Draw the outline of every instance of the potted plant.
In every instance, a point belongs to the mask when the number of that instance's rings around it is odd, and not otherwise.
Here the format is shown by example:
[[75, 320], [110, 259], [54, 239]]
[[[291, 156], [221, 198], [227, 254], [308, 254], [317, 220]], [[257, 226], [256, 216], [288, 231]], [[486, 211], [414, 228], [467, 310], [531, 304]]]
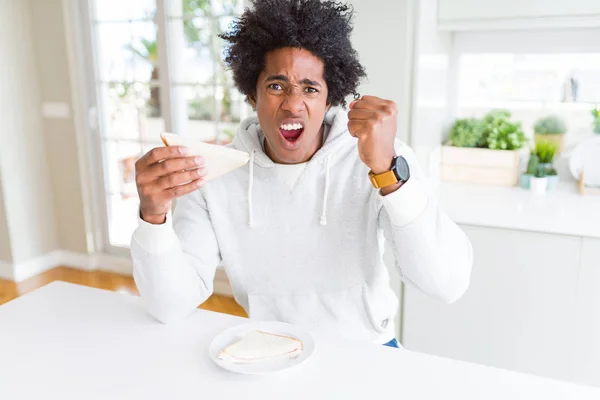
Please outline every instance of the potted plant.
[[531, 177], [530, 182], [530, 190], [535, 194], [544, 194], [547, 190], [548, 184], [548, 180], [546, 170], [541, 166], [535, 171], [534, 176]]
[[466, 119], [462, 119], [456, 120], [451, 129], [449, 136], [449, 143], [453, 146], [464, 148], [471, 148], [478, 147], [483, 136], [483, 121], [473, 118], [468, 118]]
[[594, 121], [593, 123], [594, 125], [593, 132], [597, 134], [600, 134], [600, 109], [595, 108], [595, 109], [592, 110], [592, 116], [594, 117]]
[[486, 147], [490, 149], [501, 150], [517, 150], [523, 147], [526, 143], [526, 139], [521, 127], [521, 122], [510, 122], [511, 112], [504, 110], [494, 110], [487, 113], [483, 120], [484, 126], [483, 135], [481, 139], [482, 147]]
[[552, 142], [557, 144], [558, 151], [561, 152], [564, 147], [564, 139], [567, 129], [566, 125], [563, 119], [555, 115], [550, 115], [545, 117], [544, 117], [537, 120], [534, 125], [535, 141], [536, 143], [545, 142]]
[[545, 141], [537, 143], [535, 148], [531, 153], [526, 172], [520, 176], [520, 186], [524, 188], [530, 188], [531, 184], [531, 178], [536, 176], [540, 170], [544, 173], [543, 177], [547, 178], [547, 186], [548, 190], [553, 190], [557, 187], [559, 180], [558, 174], [553, 167], [553, 162], [558, 146], [555, 142]]
[[535, 151], [532, 151], [528, 162], [527, 169], [525, 173], [521, 175], [520, 180], [520, 186], [525, 189], [530, 189], [530, 183], [531, 177], [533, 177], [539, 168], [539, 158]]
[[483, 119], [458, 119], [453, 125], [450, 131], [447, 144], [442, 147], [442, 180], [509, 186], [513, 186], [519, 181], [519, 150], [525, 145], [526, 139], [520, 123], [512, 121], [510, 112], [502, 110], [494, 110], [487, 113]]
[[552, 164], [554, 160], [555, 155], [558, 149], [558, 145], [554, 142], [547, 141], [537, 142], [535, 148], [535, 152], [539, 159], [540, 166], [546, 170], [552, 168]]

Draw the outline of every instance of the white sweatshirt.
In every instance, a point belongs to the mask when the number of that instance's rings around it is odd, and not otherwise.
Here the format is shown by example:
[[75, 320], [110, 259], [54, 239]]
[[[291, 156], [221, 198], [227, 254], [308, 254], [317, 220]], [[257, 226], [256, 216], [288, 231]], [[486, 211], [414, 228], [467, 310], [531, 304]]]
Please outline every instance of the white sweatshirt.
[[404, 281], [446, 302], [456, 301], [468, 288], [472, 262], [472, 248], [465, 234], [440, 209], [434, 200], [421, 189], [423, 176], [409, 147], [398, 142], [396, 151], [407, 159], [411, 168], [411, 179], [394, 193], [382, 197], [372, 186], [368, 178], [368, 169], [359, 158], [356, 139], [348, 133], [346, 110], [333, 108], [326, 115], [325, 123], [329, 132], [322, 147], [292, 179], [285, 166], [274, 163], [263, 151], [261, 128], [255, 116], [242, 122], [232, 146], [251, 154], [249, 164], [208, 183], [201, 189], [179, 199], [173, 215], [163, 225], [151, 225], [140, 219], [131, 244], [135, 280], [149, 312], [165, 324], [188, 315], [212, 294], [215, 271], [220, 264], [225, 268], [237, 301], [248, 313], [251, 319], [284, 321], [315, 330], [359, 340], [385, 343], [394, 337], [394, 317], [398, 309], [398, 300], [390, 287], [388, 271], [382, 261], [384, 236], [391, 243], [399, 272]]

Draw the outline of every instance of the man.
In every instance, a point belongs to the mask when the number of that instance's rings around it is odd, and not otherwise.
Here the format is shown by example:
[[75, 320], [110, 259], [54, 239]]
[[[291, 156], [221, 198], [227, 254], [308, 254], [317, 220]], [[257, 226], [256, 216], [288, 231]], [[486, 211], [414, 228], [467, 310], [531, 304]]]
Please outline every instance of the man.
[[[381, 258], [383, 234], [391, 244], [402, 279], [448, 303], [457, 300], [468, 287], [473, 254], [467, 237], [421, 188], [423, 178], [411, 149], [395, 140], [397, 111], [394, 102], [367, 95], [351, 103], [349, 112], [343, 108], [345, 96], [355, 93], [360, 79], [365, 73], [350, 42], [352, 10], [348, 6], [329, 1], [309, 0], [257, 0], [222, 38], [230, 44], [226, 60], [232, 70], [236, 85], [258, 114], [241, 123], [232, 147], [250, 153], [250, 163], [204, 185], [202, 158], [186, 157], [185, 148], [167, 147], [154, 149], [136, 163], [136, 176], [140, 200], [140, 221], [131, 241], [135, 280], [151, 314], [165, 323], [185, 316], [212, 294], [216, 266], [224, 265], [237, 300], [253, 319], [284, 321], [354, 339], [396, 346], [393, 320], [399, 306]], [[180, 196], [174, 215], [170, 216], [171, 200]]]

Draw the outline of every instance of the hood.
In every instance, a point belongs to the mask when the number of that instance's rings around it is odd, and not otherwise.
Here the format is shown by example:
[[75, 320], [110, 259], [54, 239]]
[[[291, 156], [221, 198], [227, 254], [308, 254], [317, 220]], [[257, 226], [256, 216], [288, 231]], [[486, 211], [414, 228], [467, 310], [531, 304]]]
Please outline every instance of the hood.
[[[314, 154], [309, 163], [323, 164], [324, 174], [324, 190], [320, 218], [320, 226], [327, 226], [327, 207], [330, 179], [330, 167], [338, 160], [334, 157], [337, 150], [346, 146], [352, 145], [355, 139], [348, 133], [347, 125], [348, 121], [347, 113], [342, 107], [332, 107], [326, 114], [324, 119], [326, 138], [320, 149]], [[254, 170], [255, 164], [264, 168], [272, 168], [278, 166], [265, 153], [262, 145], [264, 136], [257, 117], [253, 116], [243, 121], [240, 125], [233, 143], [234, 147], [249, 153], [250, 157], [248, 172], [249, 176], [247, 204], [248, 202], [248, 227], [254, 227], [253, 198]]]

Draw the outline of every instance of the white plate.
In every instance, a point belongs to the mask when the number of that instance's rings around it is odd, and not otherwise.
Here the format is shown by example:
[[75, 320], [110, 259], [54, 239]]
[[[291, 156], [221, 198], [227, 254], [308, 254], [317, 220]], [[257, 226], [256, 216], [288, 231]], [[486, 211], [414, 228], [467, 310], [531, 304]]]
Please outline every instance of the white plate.
[[[293, 367], [302, 363], [308, 359], [313, 353], [315, 348], [315, 343], [313, 338], [309, 332], [302, 328], [294, 325], [280, 322], [257, 321], [239, 325], [226, 330], [215, 337], [212, 341], [209, 347], [209, 355], [214, 362], [221, 367], [230, 371], [245, 374], [261, 374], [279, 371]], [[271, 333], [293, 337], [303, 342], [303, 351], [299, 356], [294, 359], [282, 359], [246, 364], [236, 364], [228, 360], [222, 360], [217, 358], [218, 354], [226, 347], [236, 341], [240, 340], [244, 335], [253, 330], [259, 330]]]

